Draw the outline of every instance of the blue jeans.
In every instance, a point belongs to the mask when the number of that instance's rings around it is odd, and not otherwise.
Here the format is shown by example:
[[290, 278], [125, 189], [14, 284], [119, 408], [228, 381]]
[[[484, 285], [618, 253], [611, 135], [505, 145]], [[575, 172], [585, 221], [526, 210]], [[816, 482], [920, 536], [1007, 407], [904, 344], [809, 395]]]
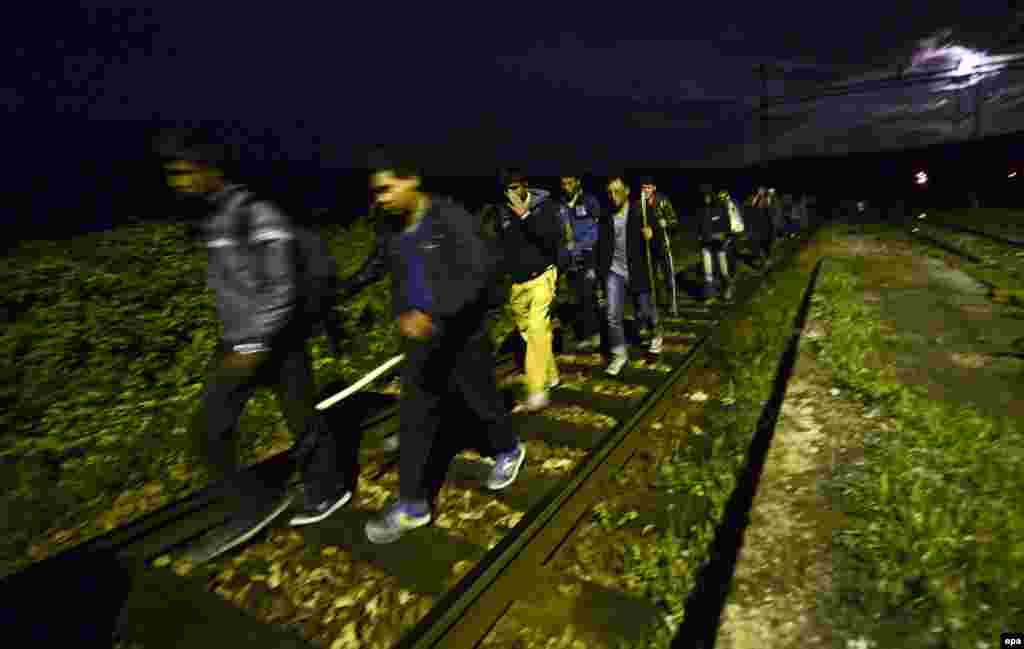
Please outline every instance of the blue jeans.
[[[609, 272], [606, 281], [607, 309], [607, 316], [609, 327], [609, 341], [612, 353], [617, 356], [628, 356], [628, 349], [626, 344], [624, 324], [625, 295], [629, 285], [628, 280], [615, 272]], [[657, 310], [649, 291], [637, 292], [631, 291], [634, 310], [638, 321], [642, 324], [646, 323], [652, 331], [657, 332]]]

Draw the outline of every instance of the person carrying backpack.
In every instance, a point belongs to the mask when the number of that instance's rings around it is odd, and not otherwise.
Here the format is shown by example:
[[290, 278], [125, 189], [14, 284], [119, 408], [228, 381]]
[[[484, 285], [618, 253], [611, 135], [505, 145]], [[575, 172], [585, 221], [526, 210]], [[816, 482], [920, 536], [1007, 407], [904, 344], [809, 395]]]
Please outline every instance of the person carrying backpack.
[[200, 196], [208, 201], [212, 210], [200, 228], [208, 253], [208, 285], [215, 293], [218, 314], [223, 326], [222, 341], [211, 360], [200, 406], [191, 422], [191, 435], [219, 483], [219, 489], [235, 511], [227, 523], [208, 534], [187, 556], [194, 562], [205, 561], [250, 539], [293, 503], [285, 485], [265, 485], [242, 479], [234, 443], [237, 423], [249, 398], [259, 387], [272, 386], [296, 441], [291, 452], [304, 475], [304, 503], [289, 523], [299, 526], [325, 519], [352, 498], [337, 464], [338, 454], [323, 417], [317, 411], [314, 379], [306, 342], [317, 322], [308, 312], [318, 309], [317, 288], [307, 285], [302, 273], [329, 266], [331, 261], [303, 258], [295, 225], [277, 206], [239, 185], [227, 182], [221, 169], [224, 158], [210, 142], [193, 133], [158, 139], [158, 151], [164, 159], [169, 185], [181, 194]]

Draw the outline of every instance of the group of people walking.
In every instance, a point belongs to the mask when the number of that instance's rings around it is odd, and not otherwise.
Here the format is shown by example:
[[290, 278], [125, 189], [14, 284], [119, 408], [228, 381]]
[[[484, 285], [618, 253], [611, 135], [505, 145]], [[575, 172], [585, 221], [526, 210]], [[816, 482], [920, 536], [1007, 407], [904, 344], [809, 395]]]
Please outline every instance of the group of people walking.
[[[634, 198], [628, 179], [620, 175], [608, 178], [606, 203], [584, 189], [580, 175], [562, 176], [559, 195], [532, 186], [524, 173], [509, 170], [501, 175], [502, 200], [476, 217], [455, 201], [425, 191], [420, 168], [402, 159], [379, 156], [372, 161], [369, 182], [378, 212], [375, 248], [357, 272], [331, 286], [338, 300], [345, 300], [390, 274], [393, 313], [402, 337], [398, 500], [367, 522], [364, 532], [372, 543], [389, 543], [432, 521], [434, 505], [427, 479], [427, 460], [438, 441], [453, 395], [473, 414], [483, 445], [495, 460], [485, 487], [502, 490], [518, 479], [527, 452], [509, 418], [514, 412], [535, 412], [550, 405], [549, 391], [561, 382], [553, 348], [552, 310], [561, 273], [566, 273], [579, 309], [579, 352], [599, 350], [604, 316], [610, 353], [606, 373], [617, 376], [630, 359], [624, 321], [626, 295], [630, 296], [647, 351], [656, 355], [663, 349], [655, 287], [661, 285], [671, 314], [678, 310], [672, 236], [681, 223], [673, 206], [651, 177], [638, 178], [639, 197]], [[208, 279], [223, 326], [222, 344], [214, 354], [199, 407], [192, 421], [192, 434], [236, 515], [193, 552], [194, 560], [205, 560], [247, 540], [294, 504], [285, 487], [246, 482], [239, 471], [233, 443], [235, 429], [248, 399], [259, 386], [274, 386], [295, 440], [292, 453], [305, 481], [301, 499], [289, 521], [294, 527], [323, 521], [352, 498], [337, 462], [338, 441], [315, 406], [316, 388], [306, 343], [322, 323], [299, 308], [308, 293], [297, 226], [273, 203], [226, 179], [223, 157], [211, 142], [177, 136], [160, 140], [169, 184], [182, 193], [206, 197], [211, 208], [201, 230], [208, 253]], [[525, 345], [524, 372], [526, 398], [509, 413], [496, 383], [494, 350], [488, 330], [489, 316], [501, 301], [507, 304]], [[698, 222], [708, 285], [729, 277], [728, 242], [745, 229], [738, 208], [728, 195], [709, 192]]]

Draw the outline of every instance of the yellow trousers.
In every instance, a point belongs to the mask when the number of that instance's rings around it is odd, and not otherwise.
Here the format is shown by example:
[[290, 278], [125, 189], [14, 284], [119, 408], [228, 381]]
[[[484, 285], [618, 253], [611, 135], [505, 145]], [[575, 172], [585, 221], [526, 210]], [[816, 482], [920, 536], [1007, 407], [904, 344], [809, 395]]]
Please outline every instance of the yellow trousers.
[[510, 304], [519, 331], [526, 344], [525, 369], [527, 390], [531, 395], [545, 391], [548, 386], [559, 379], [559, 375], [553, 352], [553, 334], [551, 314], [551, 308], [557, 285], [557, 268], [552, 266], [542, 274], [532, 280], [512, 285], [510, 293]]

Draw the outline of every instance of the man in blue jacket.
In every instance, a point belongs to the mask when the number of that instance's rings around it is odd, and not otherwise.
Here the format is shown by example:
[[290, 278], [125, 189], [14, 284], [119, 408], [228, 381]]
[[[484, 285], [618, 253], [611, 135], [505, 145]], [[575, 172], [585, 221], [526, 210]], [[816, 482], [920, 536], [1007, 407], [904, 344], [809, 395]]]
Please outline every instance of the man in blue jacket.
[[475, 219], [459, 204], [421, 190], [421, 173], [413, 166], [379, 157], [372, 162], [371, 186], [377, 203], [390, 217], [379, 225], [376, 248], [358, 272], [341, 284], [347, 296], [391, 273], [392, 306], [403, 340], [405, 359], [401, 376], [399, 467], [400, 479], [398, 503], [367, 523], [365, 530], [371, 543], [391, 543], [410, 530], [429, 524], [433, 517], [426, 471], [428, 458], [440, 431], [444, 398], [453, 393], [459, 396], [482, 424], [496, 461], [486, 486], [493, 490], [503, 489], [515, 481], [525, 458], [525, 449], [509, 421], [504, 401], [497, 387], [493, 349], [487, 327], [487, 314], [491, 304], [490, 290], [501, 260], [481, 237]]
[[561, 176], [562, 202], [559, 210], [563, 226], [571, 236], [570, 251], [572, 259], [569, 275], [580, 310], [580, 341], [576, 348], [580, 351], [591, 351], [600, 347], [600, 323], [598, 319], [597, 296], [596, 248], [598, 236], [598, 226], [602, 211], [600, 201], [588, 192], [584, 192], [580, 176], [576, 175]]
[[293, 452], [305, 476], [305, 504], [290, 522], [295, 526], [323, 520], [351, 499], [336, 464], [339, 453], [321, 415], [315, 410], [315, 383], [306, 344], [314, 325], [298, 309], [304, 288], [297, 277], [295, 234], [291, 220], [274, 204], [250, 193], [244, 186], [227, 183], [221, 170], [224, 156], [201, 135], [177, 135], [160, 139], [159, 150], [164, 159], [169, 184], [181, 194], [204, 197], [213, 209], [201, 228], [208, 255], [208, 285], [215, 293], [217, 311], [223, 326], [222, 341], [211, 362], [202, 400], [191, 424], [191, 434], [237, 512], [227, 524], [213, 531], [189, 555], [195, 561], [204, 561], [249, 539], [292, 503], [283, 484], [272, 486], [241, 481], [234, 441], [237, 423], [249, 398], [260, 386], [273, 386], [290, 429], [297, 439]]

